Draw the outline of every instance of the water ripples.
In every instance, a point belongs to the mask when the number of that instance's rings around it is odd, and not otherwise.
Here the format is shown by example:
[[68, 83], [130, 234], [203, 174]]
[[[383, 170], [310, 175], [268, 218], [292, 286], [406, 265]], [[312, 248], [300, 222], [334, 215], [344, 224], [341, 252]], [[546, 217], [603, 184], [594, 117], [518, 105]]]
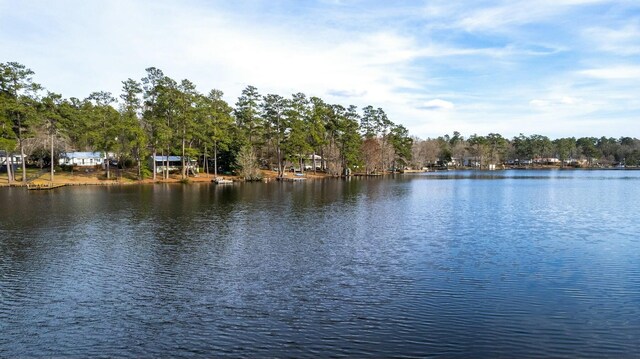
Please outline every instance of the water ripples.
[[[640, 271], [636, 222], [640, 192], [631, 181], [615, 181], [604, 190], [602, 182], [579, 178], [545, 181], [530, 179], [490, 181], [463, 179], [426, 181], [419, 177], [393, 180], [324, 181], [298, 185], [276, 183], [222, 187], [204, 185], [66, 189], [34, 200], [27, 191], [0, 191], [0, 197], [23, 204], [0, 209], [0, 232], [0, 356], [147, 356], [318, 357], [531, 356], [578, 357], [629, 356], [640, 351]], [[36, 221], [31, 213], [42, 213]]]

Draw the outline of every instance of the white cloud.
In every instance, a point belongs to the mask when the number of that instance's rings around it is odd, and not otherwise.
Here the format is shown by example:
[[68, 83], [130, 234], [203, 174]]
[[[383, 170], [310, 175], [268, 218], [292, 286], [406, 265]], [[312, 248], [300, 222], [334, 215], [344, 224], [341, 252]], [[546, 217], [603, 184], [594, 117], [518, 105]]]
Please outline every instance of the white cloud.
[[551, 103], [547, 100], [535, 99], [529, 102], [530, 105], [535, 107], [542, 108], [548, 107], [550, 104]]
[[427, 101], [419, 108], [421, 108], [429, 110], [450, 110], [454, 108], [454, 104], [451, 102], [439, 99], [435, 99]]
[[595, 44], [598, 50], [624, 56], [640, 54], [640, 27], [638, 23], [626, 24], [620, 28], [598, 27], [589, 28], [584, 31], [584, 39]]
[[545, 22], [551, 22], [557, 17], [570, 11], [576, 6], [580, 6], [611, 2], [611, 0], [541, 0], [537, 1], [523, 0], [515, 0], [504, 2], [494, 6], [470, 8], [462, 13], [456, 25], [469, 31], [507, 31], [514, 26]]
[[579, 98], [568, 96], [557, 97], [544, 99], [534, 99], [529, 102], [530, 105], [535, 107], [542, 108], [547, 108], [561, 106], [575, 106], [583, 104], [585, 101]]
[[[487, 131], [522, 132], [539, 127], [561, 129], [560, 123], [585, 117], [594, 122], [600, 115], [606, 129], [609, 117], [633, 118], [640, 106], [632, 94], [637, 92], [634, 81], [640, 80], [640, 67], [632, 56], [613, 62], [609, 56], [638, 54], [639, 23], [623, 16], [615, 20], [627, 25], [614, 25], [588, 5], [609, 2], [597, 0], [563, 0], [463, 1], [429, 0], [427, 4], [411, 4], [403, 6], [330, 0], [303, 7], [296, 1], [280, 1], [275, 4], [250, 1], [242, 7], [232, 2], [211, 2], [192, 1], [178, 3], [167, 0], [111, 1], [103, 2], [60, 0], [53, 5], [41, 0], [12, 3], [0, 1], [0, 47], [6, 55], [4, 61], [19, 61], [36, 71], [35, 80], [66, 97], [83, 97], [98, 89], [119, 93], [122, 79], [143, 77], [145, 67], [156, 66], [175, 79], [190, 78], [202, 93], [214, 88], [225, 91], [225, 99], [233, 105], [244, 86], [255, 85], [262, 94], [277, 93], [286, 96], [299, 91], [332, 103], [381, 106], [394, 122], [405, 124], [417, 136], [450, 133], [453, 129], [469, 133]], [[629, 1], [616, 7], [628, 11]], [[599, 24], [586, 31], [583, 24]], [[584, 42], [591, 35], [592, 40], [588, 49]], [[568, 61], [580, 70], [567, 69]]]
[[560, 103], [567, 105], [574, 105], [578, 104], [583, 101], [580, 99], [568, 96], [565, 96], [560, 99]]
[[636, 80], [640, 79], [640, 66], [636, 65], [620, 65], [618, 66], [596, 68], [588, 69], [579, 71], [578, 73], [585, 76], [594, 78], [598, 79], [609, 80]]

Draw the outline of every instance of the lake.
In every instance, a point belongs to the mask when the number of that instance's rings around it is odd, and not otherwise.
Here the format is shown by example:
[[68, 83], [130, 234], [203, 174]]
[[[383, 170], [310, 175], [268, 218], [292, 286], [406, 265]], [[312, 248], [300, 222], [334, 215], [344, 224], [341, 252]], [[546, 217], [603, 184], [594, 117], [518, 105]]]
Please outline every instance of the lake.
[[206, 184], [67, 187], [50, 191], [27, 191], [22, 188], [0, 188], [0, 357], [32, 356], [177, 357], [423, 357], [427, 356], [490, 357], [630, 357], [640, 353], [640, 171], [515, 171], [445, 172], [365, 179], [308, 181], [303, 183], [251, 183], [220, 186]]

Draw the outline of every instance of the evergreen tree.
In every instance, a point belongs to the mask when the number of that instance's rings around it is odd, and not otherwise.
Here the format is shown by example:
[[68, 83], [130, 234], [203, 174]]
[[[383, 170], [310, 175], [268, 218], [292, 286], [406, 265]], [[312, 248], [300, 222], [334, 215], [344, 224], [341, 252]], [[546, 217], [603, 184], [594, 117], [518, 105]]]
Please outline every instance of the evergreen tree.
[[289, 130], [289, 126], [290, 120], [284, 117], [287, 110], [288, 103], [281, 95], [269, 94], [264, 97], [262, 104], [262, 116], [264, 120], [265, 128], [265, 133], [268, 142], [272, 143], [275, 153], [278, 171], [278, 177], [282, 177], [284, 172], [283, 167], [283, 163], [284, 157], [282, 152], [286, 137]]
[[119, 161], [124, 168], [126, 161], [122, 159], [129, 156], [136, 161], [137, 172], [139, 180], [143, 178], [142, 161], [146, 154], [147, 136], [141, 125], [139, 114], [141, 110], [142, 104], [140, 97], [143, 91], [141, 84], [130, 78], [123, 82], [122, 92], [120, 96], [122, 103], [120, 110], [121, 121], [119, 122], [119, 126], [116, 131], [118, 134], [118, 145]]
[[120, 117], [118, 112], [112, 106], [116, 99], [108, 92], [101, 91], [91, 93], [87, 100], [93, 104], [88, 115], [90, 119], [90, 136], [93, 147], [104, 154], [105, 160], [106, 178], [110, 179], [111, 154], [116, 147], [117, 143], [118, 129]]
[[262, 137], [263, 127], [263, 123], [262, 119], [259, 115], [261, 98], [256, 87], [252, 86], [248, 86], [242, 91], [242, 95], [238, 99], [234, 113], [238, 126], [242, 129], [250, 144], [255, 146], [261, 144], [257, 141]]
[[[12, 183], [14, 180], [13, 168], [12, 164], [11, 155], [15, 149], [17, 144], [16, 135], [13, 131], [12, 123], [5, 111], [0, 111], [0, 150], [5, 151], [6, 157], [6, 162], [5, 162], [8, 178], [8, 183]], [[6, 108], [5, 101], [6, 101], [5, 97], [0, 94], [0, 109]]]
[[311, 110], [310, 116], [307, 116], [308, 142], [313, 150], [312, 157], [312, 168], [315, 173], [317, 168], [316, 161], [316, 155], [319, 151], [324, 159], [323, 147], [329, 143], [329, 137], [328, 128], [333, 126], [329, 124], [332, 108], [321, 99], [317, 97], [310, 98]]
[[157, 180], [157, 170], [156, 159], [158, 150], [162, 150], [161, 139], [167, 130], [164, 121], [162, 120], [159, 99], [161, 83], [165, 76], [161, 70], [154, 67], [146, 68], [147, 75], [142, 79], [143, 89], [143, 96], [144, 100], [143, 104], [142, 119], [143, 127], [151, 147], [152, 157], [152, 162], [153, 180]]
[[205, 146], [204, 154], [205, 158], [205, 164], [208, 174], [208, 163], [206, 159], [207, 154], [206, 145], [213, 147], [214, 171], [214, 176], [217, 177], [219, 164], [218, 165], [219, 150], [227, 151], [232, 141], [232, 128], [234, 124], [231, 114], [232, 109], [222, 98], [224, 92], [217, 90], [211, 90], [207, 97], [202, 97], [201, 107], [203, 118], [202, 125], [203, 123], [202, 139]]
[[398, 164], [405, 166], [410, 162], [412, 153], [411, 152], [413, 143], [413, 139], [409, 136], [408, 131], [405, 127], [401, 125], [397, 125], [392, 127], [388, 137], [394, 151], [393, 164], [393, 168], [395, 172]]
[[288, 157], [293, 161], [297, 160], [301, 172], [304, 172], [304, 157], [310, 153], [313, 149], [308, 141], [308, 130], [307, 126], [308, 122], [306, 119], [309, 115], [308, 102], [304, 94], [298, 93], [293, 95], [291, 100], [287, 102], [287, 107], [285, 112], [289, 129], [290, 132], [284, 142], [284, 147]]
[[36, 104], [35, 97], [41, 86], [33, 82], [32, 77], [34, 72], [23, 65], [16, 62], [8, 62], [6, 63], [0, 63], [0, 95], [3, 99], [2, 102], [4, 115], [11, 121], [12, 127], [12, 132], [16, 137], [22, 161], [22, 180], [25, 184], [27, 180], [26, 173], [26, 162], [25, 141], [28, 137], [33, 135], [32, 127], [36, 126], [37, 120], [35, 110]]
[[60, 114], [60, 106], [62, 102], [62, 97], [61, 95], [49, 92], [40, 102], [39, 114], [42, 116], [48, 136], [49, 146], [50, 178], [50, 182], [53, 183], [54, 179], [56, 153], [55, 152], [55, 142], [59, 129], [62, 118]]

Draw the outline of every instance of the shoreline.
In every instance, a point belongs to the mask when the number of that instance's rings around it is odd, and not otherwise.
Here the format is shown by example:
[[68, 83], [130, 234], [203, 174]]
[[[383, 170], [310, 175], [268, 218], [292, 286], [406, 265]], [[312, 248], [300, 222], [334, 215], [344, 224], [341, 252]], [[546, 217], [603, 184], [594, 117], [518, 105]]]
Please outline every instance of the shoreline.
[[[202, 174], [196, 177], [191, 176], [184, 180], [178, 175], [171, 175], [169, 179], [146, 179], [140, 180], [122, 177], [109, 179], [102, 179], [103, 174], [85, 175], [87, 174], [71, 174], [67, 172], [54, 174], [54, 181], [50, 182], [48, 173], [43, 174], [37, 178], [29, 180], [25, 185], [20, 179], [9, 184], [6, 175], [0, 177], [0, 187], [27, 187], [31, 184], [43, 186], [51, 184], [55, 186], [117, 186], [167, 184], [192, 184], [213, 183], [215, 176], [212, 174]], [[315, 173], [311, 172], [305, 174], [303, 178], [311, 180], [330, 178], [335, 177], [324, 173]], [[277, 180], [277, 173], [263, 169], [263, 178], [259, 181], [254, 182], [268, 182]], [[219, 175], [218, 178], [230, 180], [236, 183], [247, 182], [238, 176], [232, 175]], [[285, 176], [285, 178], [294, 178], [294, 176]]]
[[[81, 175], [70, 175], [64, 173], [62, 174], [57, 174], [53, 182], [53, 186], [118, 186], [141, 185], [170, 184], [192, 184], [213, 183], [214, 177], [212, 174], [195, 177], [189, 177], [184, 181], [178, 176], [174, 176], [167, 179], [156, 180], [150, 179], [138, 180], [126, 178], [100, 179], [98, 175], [93, 176]], [[640, 170], [640, 167], [624, 168], [607, 167], [605, 168], [563, 168], [550, 166], [548, 167], [512, 167], [493, 170], [466, 168], [425, 171], [415, 170], [397, 173], [371, 174], [354, 173], [352, 177], [380, 177], [392, 175], [413, 175], [421, 173], [433, 173], [455, 171], [472, 171], [493, 173], [511, 170], [556, 171], [635, 171]], [[0, 188], [5, 187], [28, 187], [29, 184], [35, 184], [44, 186], [49, 184], [48, 174], [43, 175], [24, 184], [22, 181], [15, 181], [11, 184], [7, 182], [6, 176], [0, 177]], [[305, 173], [303, 178], [309, 180], [317, 180], [343, 178], [340, 176], [335, 176], [323, 173], [312, 173]], [[277, 175], [274, 171], [263, 170], [263, 178], [259, 181], [253, 182], [269, 182], [277, 180]], [[230, 180], [235, 183], [248, 182], [238, 176], [225, 175], [217, 177]], [[293, 176], [285, 176], [285, 178], [296, 178]]]

